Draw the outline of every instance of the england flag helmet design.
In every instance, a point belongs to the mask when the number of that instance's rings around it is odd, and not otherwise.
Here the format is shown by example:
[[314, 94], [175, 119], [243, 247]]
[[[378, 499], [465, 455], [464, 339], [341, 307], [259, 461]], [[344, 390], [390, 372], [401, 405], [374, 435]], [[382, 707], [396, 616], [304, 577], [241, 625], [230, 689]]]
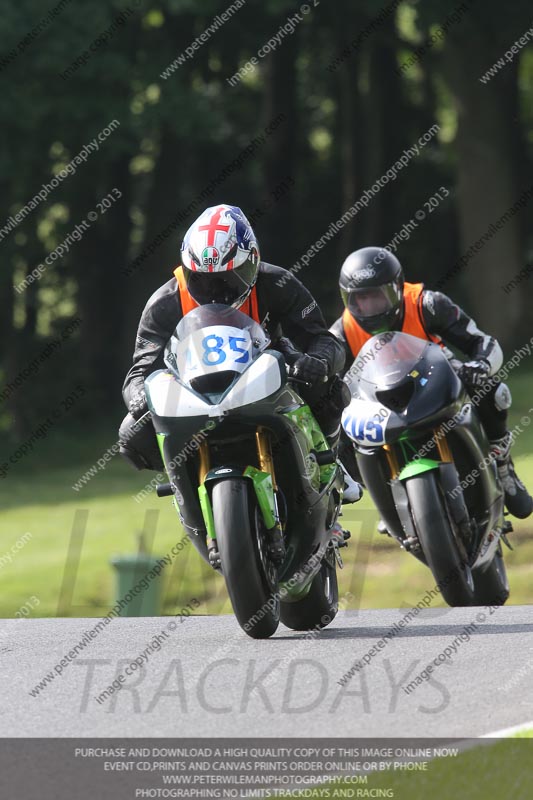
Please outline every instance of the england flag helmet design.
[[181, 261], [187, 288], [194, 300], [200, 305], [211, 303], [222, 303], [238, 308], [247, 298], [256, 282], [260, 259], [259, 249], [253, 229], [239, 207], [222, 204], [205, 210], [191, 226], [184, 237], [181, 248]]

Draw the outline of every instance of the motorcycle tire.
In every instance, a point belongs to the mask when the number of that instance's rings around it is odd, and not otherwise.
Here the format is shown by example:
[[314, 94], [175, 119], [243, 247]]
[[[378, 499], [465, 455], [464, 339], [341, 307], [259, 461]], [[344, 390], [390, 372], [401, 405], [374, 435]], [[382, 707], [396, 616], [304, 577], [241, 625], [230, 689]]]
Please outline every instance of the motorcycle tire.
[[277, 571], [269, 562], [264, 526], [260, 522], [255, 495], [249, 481], [241, 478], [230, 478], [216, 483], [212, 490], [212, 505], [217, 544], [221, 562], [221, 568], [234, 613], [242, 629], [252, 638], [259, 639], [271, 637], [278, 627], [280, 615], [280, 602], [277, 587]]
[[281, 608], [280, 617], [283, 624], [291, 629], [301, 631], [314, 629], [319, 630], [329, 625], [336, 615], [338, 610], [338, 587], [336, 567], [333, 556], [326, 555], [323, 560], [319, 571], [314, 578], [308, 593], [303, 599], [292, 602], [281, 602]]
[[493, 560], [487, 569], [483, 571], [477, 570], [473, 570], [474, 584], [474, 597], [473, 604], [480, 606], [489, 606], [504, 605], [509, 596], [510, 590], [502, 551], [500, 543]]
[[460, 546], [454, 534], [443, 496], [439, 488], [435, 473], [428, 471], [408, 479], [406, 485], [410, 508], [416, 532], [423, 552], [437, 584], [446, 603], [452, 607], [471, 606], [474, 600], [474, 581], [471, 569], [461, 556]]

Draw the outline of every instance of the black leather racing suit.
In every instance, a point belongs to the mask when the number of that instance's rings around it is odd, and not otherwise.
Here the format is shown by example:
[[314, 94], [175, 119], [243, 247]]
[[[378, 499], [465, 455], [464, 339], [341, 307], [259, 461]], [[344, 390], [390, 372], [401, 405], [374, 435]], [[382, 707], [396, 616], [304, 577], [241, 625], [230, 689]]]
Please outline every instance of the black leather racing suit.
[[[437, 291], [423, 290], [421, 306], [423, 322], [427, 332], [441, 337], [444, 343], [450, 345], [465, 354], [469, 360], [483, 359], [488, 362], [490, 369], [489, 375], [493, 376], [501, 367], [503, 360], [502, 350], [496, 339], [480, 330], [472, 318], [468, 315], [446, 295]], [[497, 440], [505, 435], [507, 428], [508, 409], [510, 405], [510, 395], [507, 387], [496, 378], [490, 380], [490, 391], [480, 398], [477, 407], [479, 415], [488, 437], [492, 441]], [[330, 330], [344, 346], [346, 357], [345, 368], [342, 375], [346, 374], [355, 360], [346, 338], [341, 317], [331, 326]], [[359, 480], [351, 445], [343, 431], [340, 457], [354, 478]], [[463, 363], [448, 349], [444, 349], [454, 369], [458, 372]], [[403, 319], [398, 322], [397, 329], [401, 330]]]
[[[287, 270], [261, 261], [256, 286], [260, 322], [270, 338], [274, 349], [285, 350], [282, 337], [287, 337], [300, 351], [322, 359], [328, 364], [329, 382], [308, 388], [298, 387], [303, 399], [310, 404], [326, 436], [332, 441], [338, 432], [342, 411], [348, 400], [345, 386], [336, 376], [344, 367], [345, 354], [341, 342], [329, 331], [316, 301], [299, 280]], [[183, 315], [177, 281], [173, 277], [152, 295], [142, 313], [137, 334], [132, 366], [128, 372], [123, 387], [123, 397], [128, 408], [134, 397], [142, 394], [146, 377], [157, 369], [165, 368], [163, 357], [166, 344]], [[153, 425], [145, 413], [137, 423], [129, 413], [121, 425], [119, 436], [122, 454], [138, 468], [161, 469], [163, 465], [157, 449]]]

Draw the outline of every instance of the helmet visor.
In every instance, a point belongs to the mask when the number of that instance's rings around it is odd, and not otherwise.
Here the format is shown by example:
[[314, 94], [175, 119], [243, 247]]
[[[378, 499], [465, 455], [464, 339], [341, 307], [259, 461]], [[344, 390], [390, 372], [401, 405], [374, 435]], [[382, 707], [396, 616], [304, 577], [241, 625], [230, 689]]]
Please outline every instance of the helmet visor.
[[383, 315], [397, 307], [401, 300], [401, 292], [398, 282], [394, 281], [383, 285], [374, 287], [362, 287], [348, 291], [342, 290], [343, 302], [353, 316], [357, 319], [365, 319]]
[[249, 259], [239, 266], [231, 270], [216, 272], [198, 272], [187, 269], [183, 270], [187, 288], [194, 300], [200, 305], [219, 303], [227, 305], [236, 305], [239, 301], [243, 302], [254, 284], [257, 276], [258, 266], [257, 261], [253, 262]]

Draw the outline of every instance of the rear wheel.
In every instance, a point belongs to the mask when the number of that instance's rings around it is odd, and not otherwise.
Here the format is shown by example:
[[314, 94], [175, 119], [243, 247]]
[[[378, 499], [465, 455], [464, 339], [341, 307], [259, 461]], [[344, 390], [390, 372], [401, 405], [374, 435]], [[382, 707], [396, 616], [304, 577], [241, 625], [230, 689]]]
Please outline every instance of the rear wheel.
[[463, 547], [456, 538], [434, 473], [429, 471], [406, 480], [406, 488], [416, 532], [428, 564], [446, 602], [452, 607], [472, 605], [474, 598], [474, 582], [471, 569], [467, 563]]
[[212, 491], [212, 504], [215, 530], [222, 571], [235, 616], [245, 632], [253, 638], [267, 638], [275, 632], [279, 624], [280, 604], [277, 588], [277, 571], [269, 559], [267, 536], [258, 511], [254, 493], [248, 480], [239, 478], [232, 478], [216, 483]]
[[476, 570], [473, 573], [475, 587], [473, 605], [488, 606], [503, 605], [509, 597], [509, 585], [502, 551], [500, 543], [497, 550], [495, 557], [488, 568], [483, 572]]
[[295, 602], [281, 602], [281, 620], [284, 625], [294, 630], [301, 630], [320, 629], [326, 627], [335, 618], [338, 608], [338, 588], [336, 568], [334, 556], [328, 552], [323, 560], [319, 571], [312, 581], [308, 594], [302, 599]]

